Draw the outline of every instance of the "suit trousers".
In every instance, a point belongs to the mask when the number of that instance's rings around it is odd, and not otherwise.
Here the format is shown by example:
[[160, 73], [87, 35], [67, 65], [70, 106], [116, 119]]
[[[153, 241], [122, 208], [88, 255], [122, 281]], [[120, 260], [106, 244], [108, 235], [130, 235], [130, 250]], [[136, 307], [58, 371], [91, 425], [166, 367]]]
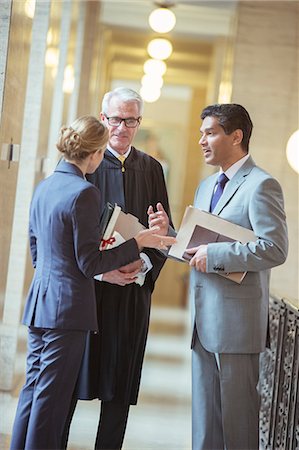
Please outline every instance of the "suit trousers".
[[195, 330], [192, 351], [192, 450], [257, 450], [259, 446], [259, 411], [260, 401], [257, 389], [259, 374], [259, 354], [218, 354], [218, 365], [215, 354], [207, 351], [201, 344]]
[[121, 449], [124, 438], [130, 405], [116, 402], [112, 401], [102, 401], [101, 406], [100, 420], [99, 422], [95, 444], [95, 450], [117, 450]]
[[11, 450], [18, 450], [22, 449], [31, 450], [59, 449], [66, 419], [68, 414], [72, 396], [77, 379], [85, 346], [86, 332], [80, 331], [49, 329], [30, 327], [28, 334], [28, 349], [26, 375], [26, 380], [20, 394], [12, 433]]
[[[110, 401], [102, 401], [100, 415], [94, 448], [96, 450], [119, 450], [122, 448], [126, 427], [130, 405], [116, 402], [112, 400]], [[65, 450], [67, 446], [72, 419], [77, 403], [77, 398], [73, 396], [68, 416], [66, 421], [61, 443], [60, 448]]]

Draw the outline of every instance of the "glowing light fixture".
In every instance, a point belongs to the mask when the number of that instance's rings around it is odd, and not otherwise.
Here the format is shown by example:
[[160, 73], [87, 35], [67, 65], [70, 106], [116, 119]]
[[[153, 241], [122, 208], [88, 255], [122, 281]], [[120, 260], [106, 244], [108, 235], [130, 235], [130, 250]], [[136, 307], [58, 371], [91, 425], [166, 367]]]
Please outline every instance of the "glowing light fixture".
[[73, 66], [69, 64], [69, 65], [66, 66], [64, 72], [63, 91], [65, 93], [71, 94], [73, 90], [75, 82]]
[[142, 86], [151, 87], [159, 89], [163, 86], [163, 78], [160, 76], [149, 74], [145, 74], [142, 78], [141, 82]]
[[299, 129], [293, 133], [289, 139], [287, 145], [286, 153], [288, 162], [294, 171], [296, 171], [299, 175]]
[[152, 103], [158, 100], [161, 94], [161, 92], [159, 88], [157, 88], [149, 86], [142, 86], [140, 90], [140, 94], [144, 101], [149, 102], [147, 103]]
[[162, 60], [169, 58], [173, 50], [171, 42], [169, 40], [162, 38], [156, 38], [152, 40], [151, 40], [148, 45], [147, 50], [150, 56], [155, 59]]
[[148, 20], [149, 20], [150, 27], [156, 32], [161, 33], [166, 33], [172, 30], [174, 27], [176, 23], [176, 17], [174, 13], [169, 9], [166, 7], [160, 7], [151, 12], [151, 13]]
[[220, 84], [219, 88], [218, 103], [229, 103], [231, 102], [232, 90], [232, 83], [229, 81], [222, 81]]
[[25, 13], [28, 18], [33, 19], [35, 11], [35, 0], [26, 0], [25, 5], [24, 3]]
[[144, 64], [143, 68], [145, 74], [153, 74], [159, 76], [163, 76], [165, 73], [167, 69], [166, 63], [164, 61], [156, 59], [148, 59]]
[[57, 48], [53, 47], [49, 47], [46, 52], [45, 60], [45, 64], [49, 67], [54, 67], [58, 65], [59, 55], [59, 51]]

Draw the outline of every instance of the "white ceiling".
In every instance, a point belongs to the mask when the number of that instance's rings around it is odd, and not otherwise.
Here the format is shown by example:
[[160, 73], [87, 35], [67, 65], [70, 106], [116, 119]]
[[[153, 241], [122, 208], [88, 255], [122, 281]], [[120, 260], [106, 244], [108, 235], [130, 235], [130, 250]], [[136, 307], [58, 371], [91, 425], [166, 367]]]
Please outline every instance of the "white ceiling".
[[[183, 36], [200, 38], [206, 40], [211, 40], [230, 35], [232, 28], [232, 22], [237, 2], [227, 0], [217, 1], [211, 0], [207, 1], [187, 0], [172, 0], [174, 5], [171, 9], [176, 14], [177, 22], [175, 28], [169, 35]], [[148, 17], [151, 11], [157, 7], [154, 0], [102, 0], [101, 23], [113, 26], [117, 26], [135, 29], [152, 31], [149, 26], [148, 21]]]

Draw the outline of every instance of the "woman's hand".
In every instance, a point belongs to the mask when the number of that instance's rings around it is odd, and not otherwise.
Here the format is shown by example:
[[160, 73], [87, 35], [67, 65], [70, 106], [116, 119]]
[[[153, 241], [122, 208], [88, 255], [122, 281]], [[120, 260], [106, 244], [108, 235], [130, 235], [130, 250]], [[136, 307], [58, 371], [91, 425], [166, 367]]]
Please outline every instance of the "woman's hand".
[[176, 241], [176, 239], [172, 237], [160, 234], [160, 227], [154, 225], [154, 227], [140, 231], [135, 237], [135, 239], [140, 251], [144, 247], [155, 248], [161, 250], [167, 250], [167, 247], [173, 245]]
[[152, 205], [150, 205], [147, 212], [149, 217], [148, 218], [149, 228], [151, 228], [155, 226], [159, 226], [160, 230], [158, 234], [166, 236], [168, 233], [169, 224], [169, 220], [168, 216], [163, 207], [161, 203], [157, 203], [156, 207], [157, 211], [155, 212]]

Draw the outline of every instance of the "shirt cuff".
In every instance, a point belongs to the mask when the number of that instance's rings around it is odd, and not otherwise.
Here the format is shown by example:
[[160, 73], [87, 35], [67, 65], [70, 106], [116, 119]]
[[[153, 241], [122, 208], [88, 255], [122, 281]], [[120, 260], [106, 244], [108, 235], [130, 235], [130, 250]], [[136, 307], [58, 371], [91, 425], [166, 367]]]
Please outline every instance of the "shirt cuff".
[[137, 275], [136, 281], [134, 282], [140, 286], [144, 286], [143, 285], [145, 281], [146, 274], [151, 270], [153, 266], [147, 254], [141, 252], [140, 254], [140, 258], [142, 261], [142, 266], [140, 271]]
[[103, 277], [103, 274], [97, 274], [99, 275], [95, 275], [93, 278], [98, 281], [102, 281]]
[[144, 275], [149, 271], [151, 270], [153, 266], [148, 255], [142, 252], [140, 254], [140, 258], [142, 261], [142, 265], [140, 273], [143, 275]]
[[[141, 271], [138, 273], [137, 278], [135, 282], [141, 286], [144, 284], [145, 276], [152, 268], [153, 266], [151, 262], [149, 256], [142, 252], [140, 254], [141, 261], [142, 259], [142, 264]], [[99, 274], [92, 277], [96, 280], [99, 281], [103, 281], [103, 274]]]

